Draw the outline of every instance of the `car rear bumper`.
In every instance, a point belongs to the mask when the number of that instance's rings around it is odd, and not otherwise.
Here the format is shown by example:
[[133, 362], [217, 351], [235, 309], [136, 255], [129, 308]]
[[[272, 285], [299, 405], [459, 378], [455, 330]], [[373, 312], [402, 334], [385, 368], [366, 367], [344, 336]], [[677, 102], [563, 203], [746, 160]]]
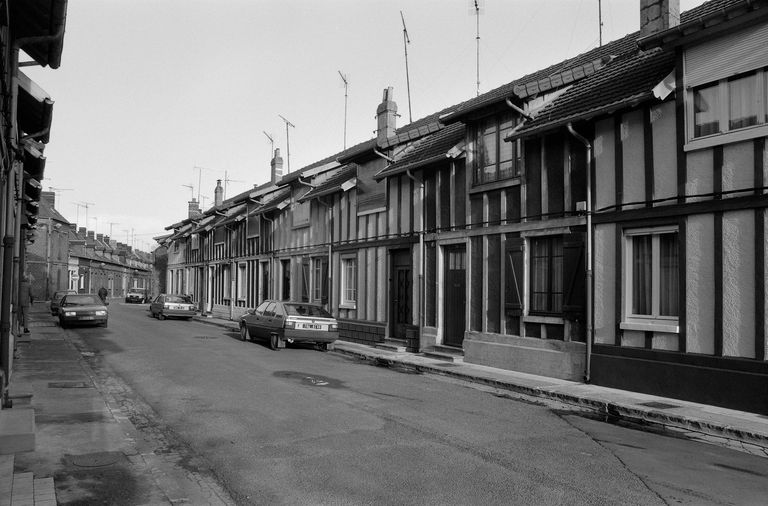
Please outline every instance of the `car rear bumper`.
[[171, 309], [162, 309], [159, 313], [167, 317], [178, 317], [189, 318], [193, 317], [197, 314], [197, 310], [189, 310], [177, 309], [179, 310]]
[[292, 329], [286, 329], [284, 332], [283, 338], [287, 340], [291, 340], [295, 342], [306, 342], [331, 343], [337, 340], [339, 336], [338, 331], [319, 331]]
[[143, 297], [132, 296], [128, 296], [127, 298], [126, 296], [126, 302], [131, 303], [140, 303], [144, 300]]

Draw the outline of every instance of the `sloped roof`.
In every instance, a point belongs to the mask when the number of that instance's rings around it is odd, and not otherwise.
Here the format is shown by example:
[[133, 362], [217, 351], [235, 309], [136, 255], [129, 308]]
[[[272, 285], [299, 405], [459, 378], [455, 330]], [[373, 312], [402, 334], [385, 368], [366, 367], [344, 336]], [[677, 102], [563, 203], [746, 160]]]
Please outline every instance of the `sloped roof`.
[[358, 166], [355, 164], [348, 164], [350, 165], [343, 166], [334, 174], [320, 184], [310, 190], [299, 199], [299, 202], [304, 202], [315, 198], [320, 197], [341, 191], [341, 185], [353, 178], [357, 175]]
[[652, 98], [652, 89], [674, 69], [675, 57], [673, 53], [657, 49], [642, 53], [625, 55], [617, 59], [601, 71], [579, 82], [539, 112], [537, 116], [516, 131], [513, 137], [524, 137], [546, 130], [562, 126], [571, 121], [584, 120]]
[[[63, 46], [63, 36], [66, 24], [67, 0], [10, 0], [9, 5], [9, 14], [11, 30], [15, 38], [28, 39], [22, 46], [23, 50], [38, 63], [43, 66], [47, 65], [55, 69], [60, 66]], [[42, 37], [50, 37], [60, 35], [56, 38], [44, 39]]]
[[433, 163], [438, 162], [447, 158], [447, 152], [457, 144], [463, 140], [465, 135], [465, 127], [463, 123], [456, 123], [448, 126], [439, 132], [429, 136], [424, 139], [411, 151], [407, 153], [399, 160], [389, 165], [377, 173], [374, 177], [377, 180], [405, 172], [410, 169], [420, 168]]

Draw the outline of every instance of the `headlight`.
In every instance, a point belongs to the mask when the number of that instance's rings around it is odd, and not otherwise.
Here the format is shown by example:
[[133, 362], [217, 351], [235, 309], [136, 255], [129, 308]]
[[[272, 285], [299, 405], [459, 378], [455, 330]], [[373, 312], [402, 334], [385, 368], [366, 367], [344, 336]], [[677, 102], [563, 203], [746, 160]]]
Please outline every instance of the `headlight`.
[[288, 329], [294, 329], [296, 328], [295, 323], [296, 322], [290, 321], [286, 321], [285, 324], [285, 328]]
[[94, 313], [98, 316], [105, 316], [107, 313], [107, 311], [103, 310], [98, 310]]
[[64, 314], [66, 316], [76, 316], [76, 312], [72, 311], [65, 311]]

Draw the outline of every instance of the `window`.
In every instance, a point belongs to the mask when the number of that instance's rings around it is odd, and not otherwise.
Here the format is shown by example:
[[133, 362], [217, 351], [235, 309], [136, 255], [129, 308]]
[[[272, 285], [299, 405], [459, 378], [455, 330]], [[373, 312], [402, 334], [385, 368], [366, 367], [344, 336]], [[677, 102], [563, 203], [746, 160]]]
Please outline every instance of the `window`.
[[247, 264], [238, 264], [237, 289], [237, 299], [245, 299], [247, 295]]
[[312, 300], [323, 304], [327, 303], [328, 291], [327, 289], [328, 285], [327, 281], [328, 275], [328, 260], [324, 257], [320, 257], [312, 259]]
[[282, 274], [282, 288], [281, 292], [282, 296], [282, 300], [290, 300], [290, 283], [291, 279], [290, 264], [290, 260], [281, 260]]
[[520, 159], [520, 142], [505, 142], [503, 138], [510, 133], [516, 124], [512, 114], [490, 118], [480, 123], [477, 137], [478, 153], [475, 170], [474, 179], [475, 185], [509, 178], [519, 175]]
[[343, 258], [342, 261], [341, 284], [341, 307], [355, 308], [357, 297], [357, 262], [356, 258]]
[[[729, 134], [738, 135], [747, 138], [765, 135], [768, 128], [768, 110], [766, 103], [768, 84], [768, 71], [762, 69], [719, 80], [692, 88], [689, 94], [689, 100], [692, 106], [689, 112], [689, 119], [694, 127], [689, 134], [691, 140], [697, 140], [716, 135]], [[763, 126], [756, 131], [750, 130]]]
[[561, 236], [531, 238], [530, 265], [531, 299], [530, 303], [531, 313], [545, 314], [560, 313], [563, 308], [563, 244]]
[[625, 254], [624, 271], [625, 275], [624, 316], [623, 328], [639, 330], [651, 330], [677, 332], [677, 324], [679, 312], [679, 239], [676, 227], [665, 228], [625, 230]]

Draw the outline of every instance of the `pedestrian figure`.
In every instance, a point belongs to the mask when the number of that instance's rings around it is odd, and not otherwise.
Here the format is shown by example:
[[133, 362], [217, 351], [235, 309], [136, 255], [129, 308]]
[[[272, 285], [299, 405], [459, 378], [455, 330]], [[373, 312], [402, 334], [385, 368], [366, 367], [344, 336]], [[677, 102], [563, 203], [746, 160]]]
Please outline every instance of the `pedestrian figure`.
[[31, 295], [29, 279], [27, 275], [24, 275], [20, 284], [18, 297], [19, 299], [19, 314], [20, 324], [23, 328], [24, 334], [29, 333], [27, 318], [28, 318], [28, 313], [31, 300]]
[[99, 296], [106, 305], [106, 300], [108, 293], [107, 289], [102, 286], [98, 291], [98, 294]]

